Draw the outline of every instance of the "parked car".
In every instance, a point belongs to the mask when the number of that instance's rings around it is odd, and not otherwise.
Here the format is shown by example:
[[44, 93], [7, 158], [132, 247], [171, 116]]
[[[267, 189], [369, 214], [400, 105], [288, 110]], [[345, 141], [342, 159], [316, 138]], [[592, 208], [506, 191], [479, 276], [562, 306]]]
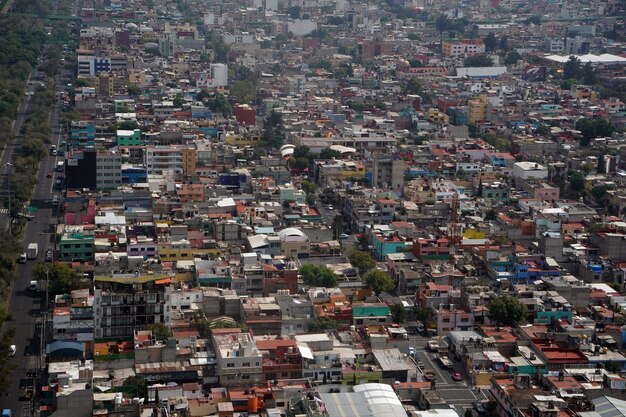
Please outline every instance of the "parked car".
[[487, 411], [484, 403], [482, 402], [476, 402], [472, 403], [472, 405], [473, 409], [479, 414], [482, 415], [487, 413]]
[[26, 253], [22, 253], [19, 257], [18, 259], [18, 263], [22, 263], [23, 264], [27, 262], [27, 255]]
[[410, 348], [409, 346], [408, 352], [409, 356], [414, 357], [415, 357], [415, 348], [411, 346]]
[[9, 355], [10, 357], [14, 357], [16, 354], [16, 345], [10, 345], [9, 350]]
[[53, 254], [52, 250], [47, 250], [45, 257], [45, 262], [52, 262], [53, 258]]
[[452, 379], [456, 381], [462, 381], [462, 374], [459, 372], [453, 372], [452, 375]]

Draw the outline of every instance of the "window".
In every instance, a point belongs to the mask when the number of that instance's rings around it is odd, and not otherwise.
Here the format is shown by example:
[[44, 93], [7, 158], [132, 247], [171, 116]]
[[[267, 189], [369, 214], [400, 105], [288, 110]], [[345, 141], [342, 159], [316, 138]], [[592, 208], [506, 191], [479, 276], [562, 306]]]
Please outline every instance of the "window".
[[250, 367], [250, 362], [245, 362], [241, 365], [244, 367]]
[[234, 366], [234, 363], [227, 363], [227, 368], [234, 368], [235, 364]]

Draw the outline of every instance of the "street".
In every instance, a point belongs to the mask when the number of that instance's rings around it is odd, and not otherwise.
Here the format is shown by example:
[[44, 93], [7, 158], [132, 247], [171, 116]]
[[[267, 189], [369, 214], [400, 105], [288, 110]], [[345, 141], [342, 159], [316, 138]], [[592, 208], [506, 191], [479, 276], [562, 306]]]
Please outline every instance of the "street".
[[[6, 328], [16, 328], [13, 344], [17, 347], [16, 355], [9, 361], [14, 367], [11, 371], [9, 395], [0, 399], [0, 408], [11, 408], [14, 416], [31, 416], [31, 402], [20, 401], [21, 388], [29, 384], [26, 375], [27, 370], [38, 369], [45, 369], [45, 357], [40, 357], [42, 325], [45, 316], [41, 314], [44, 310], [42, 293], [31, 292], [27, 288], [32, 277], [32, 270], [36, 263], [42, 261], [47, 249], [53, 249], [54, 237], [52, 223], [56, 223], [56, 207], [52, 206], [51, 200], [54, 193], [54, 178], [46, 178], [46, 173], [53, 171], [58, 158], [48, 155], [41, 162], [37, 182], [30, 205], [35, 209], [33, 219], [26, 222], [22, 245], [24, 250], [29, 243], [36, 242], [39, 246], [38, 258], [17, 266], [17, 278], [11, 289], [8, 311], [12, 319], [5, 323]], [[58, 146], [61, 136], [61, 132], [58, 126], [58, 100], [50, 117], [52, 132], [51, 142]], [[14, 148], [19, 145], [9, 145], [1, 160], [2, 166], [6, 169]], [[19, 130], [28, 112], [23, 110], [18, 117], [15, 128]], [[26, 108], [30, 95], [21, 108]], [[29, 92], [36, 87], [30, 86]]]

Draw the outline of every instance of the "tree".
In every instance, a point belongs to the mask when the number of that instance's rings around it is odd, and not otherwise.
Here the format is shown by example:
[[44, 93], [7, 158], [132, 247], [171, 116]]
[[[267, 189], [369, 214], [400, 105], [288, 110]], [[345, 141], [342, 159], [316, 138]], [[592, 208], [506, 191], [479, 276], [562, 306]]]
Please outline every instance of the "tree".
[[301, 13], [301, 7], [297, 5], [296, 6], [292, 6], [288, 8], [287, 9], [287, 14], [293, 19], [300, 19]]
[[301, 183], [301, 187], [304, 192], [308, 195], [310, 194], [314, 194], [317, 190], [317, 185], [311, 182], [306, 180], [302, 180]]
[[387, 272], [377, 269], [375, 269], [370, 271], [364, 275], [364, 282], [368, 288], [372, 290], [377, 296], [382, 292], [392, 290], [396, 285], [395, 280]]
[[403, 305], [400, 303], [396, 304], [395, 304], [390, 307], [390, 312], [394, 323], [400, 324], [406, 321], [406, 312]]
[[599, 137], [606, 137], [611, 136], [615, 129], [613, 125], [604, 118], [581, 118], [575, 123], [575, 128], [581, 132], [582, 137], [580, 142], [581, 146], [588, 146], [592, 139]]
[[606, 154], [602, 153], [598, 156], [597, 170], [595, 171], [600, 174], [602, 174], [606, 172], [606, 164], [605, 155]]
[[340, 215], [336, 215], [333, 219], [332, 226], [331, 226], [333, 234], [334, 239], [338, 239], [341, 233], [343, 233], [344, 225], [344, 221], [342, 216]]
[[495, 210], [494, 209], [490, 209], [486, 212], [484, 220], [487, 221], [492, 221], [496, 220], [497, 216], [497, 214]]
[[360, 275], [364, 275], [365, 274], [376, 267], [376, 262], [370, 254], [370, 253], [363, 251], [354, 251], [349, 257], [350, 264], [357, 269]]
[[140, 95], [141, 95], [142, 91], [140, 87], [136, 84], [130, 84], [127, 88], [127, 90], [128, 94], [132, 97], [136, 97]]
[[416, 320], [420, 321], [425, 322], [431, 319], [433, 315], [433, 311], [431, 307], [425, 306], [424, 307], [417, 305], [415, 305], [413, 309], [413, 314]]
[[145, 378], [141, 376], [137, 375], [133, 375], [128, 377], [123, 381], [122, 386], [131, 386], [136, 388], [136, 393], [135, 393], [138, 398], [145, 398], [147, 394], [147, 382]]
[[584, 188], [585, 177], [583, 173], [579, 171], [575, 171], [569, 178], [569, 187], [572, 192], [576, 195], [580, 195]]
[[337, 277], [332, 270], [325, 266], [321, 266], [310, 264], [305, 264], [300, 268], [299, 273], [302, 277], [304, 284], [315, 287], [320, 287], [333, 288], [337, 286], [338, 281]]
[[587, 85], [592, 85], [596, 84], [596, 75], [595, 71], [590, 62], [587, 62], [582, 69], [582, 73], [583, 83]]
[[315, 333], [324, 332], [329, 330], [333, 330], [337, 329], [338, 325], [337, 321], [334, 320], [327, 317], [320, 317], [308, 323], [308, 331], [311, 333]]
[[466, 58], [465, 57], [464, 64], [465, 67], [489, 67], [493, 66], [493, 60], [489, 56], [485, 55], [474, 55]]
[[409, 78], [408, 78], [404, 86], [403, 90], [405, 94], [420, 94], [422, 91], [422, 81], [416, 77], [411, 77]]
[[236, 102], [243, 103], [248, 103], [254, 100], [256, 93], [254, 84], [249, 80], [241, 80], [236, 82], [233, 86], [230, 91], [232, 97]]
[[320, 151], [319, 158], [319, 159], [324, 160], [328, 160], [334, 158], [341, 158], [341, 152], [328, 148], [324, 148]]
[[173, 104], [175, 108], [183, 107], [184, 101], [182, 94], [178, 93], [177, 93], [174, 98], [173, 100]]
[[516, 298], [511, 296], [502, 296], [504, 297], [499, 297], [492, 301], [489, 310], [490, 316], [497, 324], [508, 325], [514, 325], [525, 320], [528, 315], [528, 308]]
[[69, 293], [69, 292], [77, 287], [79, 282], [79, 276], [76, 271], [66, 264], [57, 262], [53, 263], [38, 263], [33, 269], [33, 276], [35, 280], [40, 281], [48, 280], [48, 292], [52, 295]]
[[171, 334], [170, 328], [166, 325], [162, 323], [153, 323], [146, 327], [152, 332], [152, 335], [158, 340], [163, 340], [168, 338]]
[[505, 57], [504, 64], [506, 65], [510, 65], [515, 64], [520, 60], [523, 58], [521, 56], [517, 51], [513, 50], [507, 53]]
[[494, 32], [490, 32], [483, 40], [485, 46], [485, 50], [488, 52], [492, 52], [496, 50], [498, 43], [498, 41], [496, 37]]
[[509, 47], [508, 43], [508, 39], [506, 35], [504, 35], [500, 38], [499, 43], [499, 49], [504, 52], [508, 51]]
[[607, 194], [607, 190], [610, 190], [609, 186], [602, 184], [604, 185], [600, 185], [594, 186], [591, 190], [591, 194], [597, 203], [604, 206], [606, 204]]
[[473, 413], [471, 409], [466, 409], [464, 416], [465, 417], [473, 417]]
[[568, 60], [564, 65], [563, 70], [563, 79], [576, 79], [580, 78], [581, 74], [581, 63], [579, 59], [575, 56], [571, 55]]
[[446, 15], [442, 14], [438, 15], [435, 21], [435, 26], [438, 32], [441, 34], [447, 30], [448, 30], [450, 22]]

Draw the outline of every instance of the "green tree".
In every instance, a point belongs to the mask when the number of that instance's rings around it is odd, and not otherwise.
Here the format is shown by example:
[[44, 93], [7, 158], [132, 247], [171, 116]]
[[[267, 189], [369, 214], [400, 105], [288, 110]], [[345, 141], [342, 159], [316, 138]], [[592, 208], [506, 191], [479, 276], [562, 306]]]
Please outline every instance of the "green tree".
[[377, 269], [375, 269], [370, 271], [364, 275], [363, 280], [366, 286], [370, 289], [378, 296], [381, 292], [392, 290], [396, 286], [395, 281], [391, 276], [391, 275], [384, 271]]
[[344, 225], [344, 221], [343, 216], [339, 215], [336, 215], [333, 219], [332, 226], [331, 226], [333, 234], [334, 239], [338, 239], [341, 234], [342, 232], [343, 234]]
[[334, 330], [338, 328], [338, 323], [334, 320], [327, 317], [320, 317], [308, 323], [308, 332], [313, 333], [325, 332], [329, 330]]
[[595, 70], [592, 66], [590, 62], [587, 62], [582, 69], [582, 75], [583, 83], [587, 85], [592, 85], [596, 84], [596, 75]]
[[200, 337], [206, 339], [211, 337], [211, 331], [212, 329], [210, 321], [204, 318], [200, 318], [202, 319], [197, 320], [195, 324]]
[[52, 295], [69, 293], [71, 290], [76, 289], [79, 283], [79, 276], [76, 270], [64, 263], [54, 262], [56, 263], [38, 263], [33, 269], [33, 276], [36, 281], [44, 281], [48, 280], [48, 292]]
[[406, 312], [403, 305], [400, 303], [396, 304], [395, 304], [390, 307], [390, 312], [394, 323], [401, 324], [405, 322], [406, 320]]
[[173, 104], [175, 108], [183, 107], [184, 101], [182, 94], [178, 93], [177, 93], [174, 98], [173, 100]]
[[595, 201], [600, 205], [605, 205], [607, 200], [607, 192], [610, 188], [606, 185], [602, 184], [604, 185], [600, 185], [594, 186], [591, 190], [591, 194]]
[[598, 155], [598, 161], [596, 171], [597, 173], [601, 174], [605, 173], [606, 169], [606, 164], [605, 155], [604, 153], [600, 153], [602, 154]]
[[302, 180], [301, 183], [301, 187], [304, 192], [308, 195], [309, 194], [314, 194], [317, 190], [317, 185], [311, 182], [306, 180]]
[[138, 398], [145, 398], [147, 394], [147, 383], [145, 378], [141, 376], [137, 375], [133, 375], [128, 377], [123, 381], [122, 386], [131, 386], [136, 388], [136, 394]]
[[502, 296], [504, 297], [499, 297], [492, 301], [489, 310], [491, 319], [498, 324], [505, 325], [514, 325], [524, 321], [528, 315], [528, 308], [516, 298], [511, 296]]
[[154, 323], [147, 326], [147, 329], [151, 331], [153, 336], [158, 340], [164, 340], [170, 337], [171, 333], [170, 328], [166, 325], [163, 323]]
[[256, 93], [254, 84], [249, 80], [241, 80], [236, 82], [233, 86], [230, 91], [232, 97], [236, 102], [243, 103], [250, 103], [256, 97]]
[[134, 84], [130, 84], [129, 86], [128, 84], [127, 90], [128, 94], [132, 97], [136, 97], [140, 95], [141, 95], [142, 91], [140, 87], [138, 85]]
[[493, 60], [489, 56], [480, 54], [482, 55], [475, 55], [465, 58], [464, 63], [464, 67], [490, 67], [494, 65]]
[[435, 22], [435, 26], [440, 35], [442, 34], [449, 29], [450, 22], [446, 15], [442, 15], [444, 14], [439, 14], [436, 18]]
[[517, 51], [513, 50], [507, 53], [504, 60], [504, 64], [506, 65], [510, 65], [515, 64], [520, 60], [523, 58], [521, 56]]
[[373, 258], [370, 253], [363, 251], [355, 251], [349, 256], [349, 260], [352, 266], [356, 268], [361, 276], [365, 274], [376, 267], [376, 262]]
[[495, 51], [498, 45], [498, 41], [496, 37], [494, 32], [490, 32], [483, 40], [485, 47], [486, 52], [491, 52]]
[[611, 136], [615, 129], [613, 125], [604, 118], [582, 118], [577, 121], [574, 127], [582, 133], [582, 137], [580, 142], [581, 146], [588, 146], [592, 139], [599, 137], [606, 137]]
[[423, 306], [415, 305], [413, 309], [413, 313], [416, 320], [424, 322], [428, 321], [432, 318], [433, 314], [433, 309], [427, 306]]
[[471, 409], [466, 409], [464, 415], [464, 417], [473, 417], [473, 413]]
[[486, 212], [484, 220], [487, 221], [492, 221], [496, 220], [497, 216], [497, 214], [495, 210], [494, 209], [490, 209]]
[[405, 82], [403, 90], [405, 94], [421, 94], [422, 92], [422, 81], [416, 77], [410, 77]]
[[570, 191], [576, 195], [580, 195], [584, 188], [585, 177], [583, 173], [579, 171], [575, 171], [569, 178], [569, 185]]
[[297, 5], [295, 5], [287, 8], [287, 14], [293, 19], [300, 19], [301, 13], [301, 7]]
[[323, 148], [320, 152], [319, 156], [318, 158], [322, 160], [328, 160], [334, 158], [341, 158], [341, 152], [328, 148]]
[[500, 38], [499, 43], [499, 49], [504, 52], [508, 51], [509, 50], [508, 39], [506, 35], [504, 35]]
[[337, 277], [332, 270], [325, 266], [321, 266], [310, 264], [305, 264], [300, 268], [299, 273], [304, 283], [309, 286], [316, 287], [320, 287], [333, 288], [337, 286], [338, 281]]
[[571, 55], [568, 60], [564, 65], [563, 70], [563, 79], [576, 79], [580, 78], [581, 74], [581, 63], [579, 59], [575, 56]]

